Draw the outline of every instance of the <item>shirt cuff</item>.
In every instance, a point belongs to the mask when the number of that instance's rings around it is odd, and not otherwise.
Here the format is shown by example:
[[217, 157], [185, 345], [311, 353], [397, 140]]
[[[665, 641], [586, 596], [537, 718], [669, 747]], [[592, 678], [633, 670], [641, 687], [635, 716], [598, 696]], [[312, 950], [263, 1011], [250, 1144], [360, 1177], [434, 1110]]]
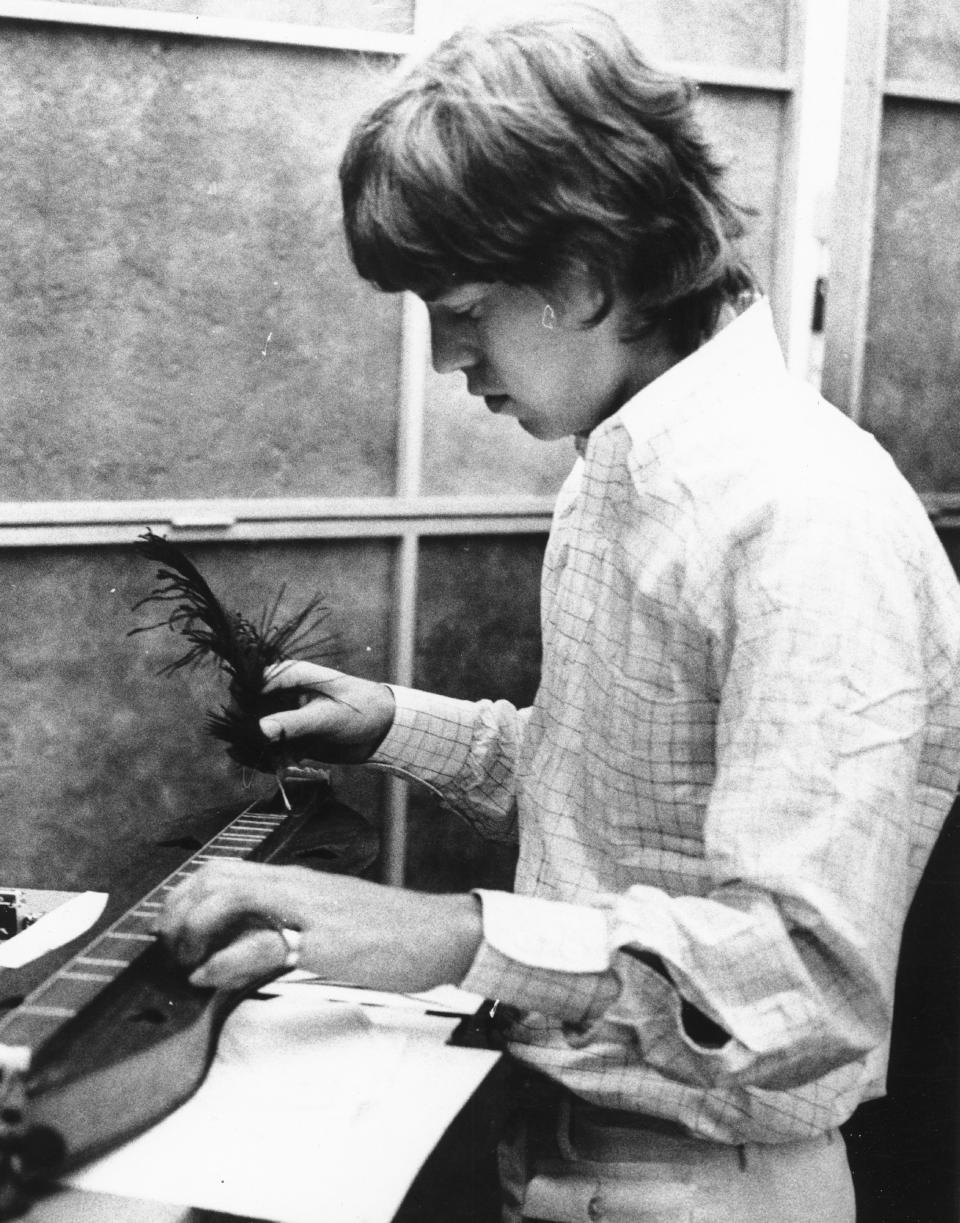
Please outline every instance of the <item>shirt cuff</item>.
[[396, 701], [394, 721], [388, 734], [369, 762], [405, 773], [412, 772], [428, 780], [446, 782], [455, 780], [465, 768], [472, 741], [476, 709], [473, 703], [396, 685], [389, 685]]
[[461, 988], [527, 1011], [534, 1011], [577, 1024], [588, 1022], [609, 1005], [619, 993], [619, 982], [610, 968], [608, 921], [605, 909], [480, 889], [473, 892], [481, 900], [483, 915], [483, 940]]

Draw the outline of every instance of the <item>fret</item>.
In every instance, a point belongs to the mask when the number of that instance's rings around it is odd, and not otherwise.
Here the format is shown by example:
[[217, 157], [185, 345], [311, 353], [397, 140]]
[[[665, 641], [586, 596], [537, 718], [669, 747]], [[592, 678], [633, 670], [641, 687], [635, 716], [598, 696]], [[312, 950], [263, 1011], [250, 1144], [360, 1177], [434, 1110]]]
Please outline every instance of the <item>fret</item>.
[[112, 932], [107, 932], [97, 941], [96, 946], [108, 953], [111, 958], [124, 961], [124, 967], [128, 966], [131, 961], [139, 952], [137, 948], [131, 945], [131, 941], [117, 936]]
[[126, 937], [133, 935], [146, 939], [152, 940], [155, 936], [156, 913], [137, 914], [132, 911], [125, 915], [111, 933], [120, 934]]
[[[71, 977], [66, 970], [60, 970], [26, 1000], [44, 1006], [76, 1012], [95, 998], [101, 990], [103, 982], [78, 976]], [[113, 980], [113, 975], [109, 975], [109, 980]]]
[[73, 1019], [157, 941], [154, 925], [168, 893], [197, 872], [208, 861], [243, 860], [289, 817], [285, 814], [248, 811], [244, 812], [143, 898], [0, 1021], [0, 1047], [23, 1047], [30, 1055], [52, 1038], [66, 1022]]
[[2, 1024], [2, 1045], [24, 1046], [32, 1051], [42, 1046], [48, 1039], [56, 1034], [66, 1020], [73, 1017], [72, 1013], [49, 1012], [41, 1006], [24, 1001]]

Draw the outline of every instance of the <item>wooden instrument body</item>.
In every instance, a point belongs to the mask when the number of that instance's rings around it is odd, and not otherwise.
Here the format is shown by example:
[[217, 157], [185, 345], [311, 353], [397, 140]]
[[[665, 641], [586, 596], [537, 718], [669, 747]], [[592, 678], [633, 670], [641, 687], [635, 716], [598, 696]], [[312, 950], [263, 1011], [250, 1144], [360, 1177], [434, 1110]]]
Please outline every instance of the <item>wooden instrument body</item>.
[[151, 932], [166, 892], [213, 857], [227, 857], [302, 864], [343, 873], [361, 874], [377, 856], [377, 836], [370, 824], [335, 800], [328, 787], [311, 785], [290, 815], [273, 809], [275, 802], [262, 803], [238, 816], [156, 888], [99, 933], [36, 986], [0, 1022], [0, 1219], [17, 1214], [30, 1184], [48, 1180], [104, 1152], [156, 1123], [193, 1094], [207, 1073], [222, 1024], [238, 1002], [252, 991], [215, 991], [192, 986]]

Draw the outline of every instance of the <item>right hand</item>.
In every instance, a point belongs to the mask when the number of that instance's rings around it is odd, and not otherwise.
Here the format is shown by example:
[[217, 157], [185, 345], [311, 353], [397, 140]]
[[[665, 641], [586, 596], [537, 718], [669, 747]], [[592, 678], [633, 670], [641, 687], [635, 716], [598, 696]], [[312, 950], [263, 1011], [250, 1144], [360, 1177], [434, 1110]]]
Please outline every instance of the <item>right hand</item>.
[[300, 966], [325, 977], [382, 990], [414, 992], [461, 981], [475, 956], [482, 937], [481, 907], [475, 896], [422, 893], [304, 867], [220, 859], [208, 863], [167, 894], [157, 929], [177, 960], [189, 969], [194, 985], [239, 989], [280, 970], [286, 951], [280, 927], [296, 928], [301, 934]]
[[387, 685], [354, 677], [331, 668], [305, 661], [288, 660], [275, 664], [266, 671], [265, 694], [294, 689], [299, 697], [299, 707], [269, 714], [259, 721], [262, 733], [295, 760], [313, 760], [325, 763], [357, 763], [367, 760], [379, 746], [392, 726], [396, 708], [393, 693]]

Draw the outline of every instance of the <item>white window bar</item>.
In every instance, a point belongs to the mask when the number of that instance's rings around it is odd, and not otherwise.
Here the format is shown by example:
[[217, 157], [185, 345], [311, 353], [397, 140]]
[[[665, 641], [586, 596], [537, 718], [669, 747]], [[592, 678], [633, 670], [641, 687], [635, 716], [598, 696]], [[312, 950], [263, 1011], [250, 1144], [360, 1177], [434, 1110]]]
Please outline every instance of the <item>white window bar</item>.
[[863, 364], [865, 352], [876, 203], [877, 180], [888, 25], [888, 0], [852, 0], [849, 10], [843, 121], [831, 248], [835, 255], [831, 265], [822, 386], [825, 396], [857, 421], [860, 417]]
[[[412, 293], [404, 295], [401, 319], [401, 355], [397, 470], [396, 492], [400, 499], [416, 499], [421, 488], [425, 378], [429, 347], [429, 336], [426, 309]], [[406, 526], [400, 537], [395, 560], [391, 663], [394, 682], [404, 686], [412, 685], [415, 662], [419, 557], [419, 533], [415, 525]], [[395, 776], [387, 780], [387, 803], [382, 872], [384, 882], [399, 886], [404, 882], [407, 851], [408, 785]]]
[[817, 271], [816, 230], [819, 200], [826, 187], [826, 177], [835, 178], [841, 118], [842, 89], [831, 89], [831, 81], [842, 81], [842, 62], [847, 0], [836, 0], [831, 4], [793, 5], [789, 54], [796, 81], [787, 109], [787, 132], [781, 176], [781, 199], [772, 304], [779, 328], [787, 365], [796, 376], [806, 379], [810, 374], [811, 326]]
[[414, 528], [420, 535], [504, 534], [547, 531], [554, 506], [552, 497], [518, 495], [514, 496], [383, 498], [318, 498], [236, 501], [0, 502], [0, 547], [124, 545], [149, 526], [179, 542], [281, 541], [319, 539], [399, 538]]
[[960, 83], [941, 81], [925, 82], [893, 77], [885, 83], [884, 90], [885, 96], [908, 100], [914, 100], [951, 105], [960, 105]]

